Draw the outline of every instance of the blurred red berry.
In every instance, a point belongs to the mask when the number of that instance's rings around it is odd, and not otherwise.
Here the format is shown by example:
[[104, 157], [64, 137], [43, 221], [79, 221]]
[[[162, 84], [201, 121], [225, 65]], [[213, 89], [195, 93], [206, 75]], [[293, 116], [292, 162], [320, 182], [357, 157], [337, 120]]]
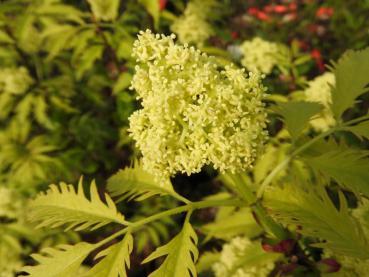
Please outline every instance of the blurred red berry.
[[272, 13], [274, 10], [274, 6], [272, 5], [268, 5], [264, 6], [263, 10], [267, 13]]
[[318, 19], [322, 19], [324, 20], [328, 19], [333, 16], [334, 12], [334, 9], [330, 7], [320, 7], [316, 12], [316, 16]]
[[259, 10], [257, 8], [253, 7], [252, 7], [248, 9], [247, 12], [249, 15], [256, 16], [258, 14]]
[[280, 266], [280, 269], [283, 274], [286, 275], [291, 273], [297, 269], [298, 265], [294, 263], [289, 263], [291, 264], [284, 264]]
[[167, 0], [159, 0], [159, 6], [160, 10], [164, 10], [166, 8]]
[[323, 59], [321, 53], [318, 49], [314, 49], [311, 51], [311, 55], [312, 57], [315, 61], [320, 71], [323, 72], [324, 70], [324, 66]]
[[279, 13], [284, 13], [288, 11], [288, 8], [286, 6], [282, 5], [275, 5], [274, 8], [274, 12]]
[[236, 39], [240, 37], [239, 36], [238, 32], [234, 31], [230, 33], [232, 34], [231, 35], [232, 39]]
[[309, 48], [309, 46], [307, 42], [302, 40], [298, 40], [298, 39], [296, 40], [299, 48], [305, 51]]
[[262, 247], [265, 252], [274, 252], [274, 248], [273, 246], [269, 244], [264, 243], [263, 242]]
[[329, 258], [325, 258], [327, 259], [322, 259], [322, 260], [318, 262], [318, 269], [323, 273], [332, 273], [337, 272], [340, 270], [341, 266], [335, 259]]
[[311, 33], [316, 33], [318, 28], [318, 25], [316, 24], [311, 24], [307, 26], [308, 31]]
[[295, 245], [295, 241], [292, 239], [285, 239], [287, 240], [283, 240], [275, 244], [272, 244], [267, 242], [263, 242], [262, 244], [262, 248], [267, 252], [285, 253], [287, 254], [291, 253]]
[[264, 21], [270, 21], [270, 19], [271, 19], [269, 15], [264, 12], [260, 11], [259, 10], [256, 16], [259, 20]]
[[293, 2], [289, 4], [288, 7], [290, 11], [296, 11], [297, 9], [297, 4], [294, 2]]

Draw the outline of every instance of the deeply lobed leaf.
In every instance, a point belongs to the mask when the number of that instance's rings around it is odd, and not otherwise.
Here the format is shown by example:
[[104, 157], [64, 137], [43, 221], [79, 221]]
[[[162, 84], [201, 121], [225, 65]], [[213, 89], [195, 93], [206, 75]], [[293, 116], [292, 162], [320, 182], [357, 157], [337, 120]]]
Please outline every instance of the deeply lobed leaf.
[[326, 242], [314, 245], [320, 247], [326, 247], [332, 250], [333, 252], [352, 257], [365, 259], [369, 258], [368, 243], [360, 227], [357, 223], [350, 215], [348, 210], [346, 201], [342, 193], [339, 194], [340, 204], [340, 209], [336, 208], [323, 187], [317, 186], [313, 188], [311, 183], [305, 190], [296, 185], [294, 186], [289, 184], [281, 188], [273, 188], [266, 192], [264, 196], [264, 205], [269, 209], [273, 216], [285, 224], [289, 224], [301, 226], [300, 232], [305, 235], [320, 238]]
[[332, 110], [336, 118], [339, 119], [344, 111], [354, 105], [357, 97], [368, 91], [369, 77], [369, 47], [361, 51], [349, 51], [339, 60], [337, 64], [334, 64], [334, 69], [333, 71], [336, 77], [336, 85], [332, 92]]
[[81, 230], [89, 228], [92, 229], [97, 229], [109, 223], [114, 222], [121, 224], [125, 224], [123, 215], [118, 212], [114, 203], [107, 194], [105, 196], [107, 204], [106, 204], [100, 199], [94, 180], [91, 184], [90, 189], [90, 200], [85, 197], [82, 185], [82, 179], [81, 179], [78, 186], [78, 191], [76, 192], [73, 186], [64, 183], [60, 183], [59, 187], [55, 185], [51, 185], [49, 189], [46, 193], [41, 193], [36, 199], [31, 202], [30, 220], [40, 222], [38, 227], [42, 227], [46, 226], [51, 227], [57, 227], [67, 225], [66, 229], [70, 229]]
[[126, 269], [126, 265], [129, 269], [130, 263], [129, 256], [133, 249], [133, 238], [131, 234], [127, 233], [121, 242], [114, 245], [99, 253], [94, 259], [105, 257], [86, 273], [83, 277], [127, 277]]
[[82, 263], [87, 256], [95, 247], [94, 245], [86, 243], [79, 243], [73, 246], [69, 245], [60, 245], [55, 248], [46, 248], [42, 250], [40, 254], [33, 254], [32, 256], [39, 264], [35, 266], [27, 266], [22, 269], [24, 272], [28, 273], [30, 277], [75, 277]]
[[369, 160], [367, 151], [363, 151], [347, 149], [342, 150], [338, 149], [324, 153], [318, 156], [309, 158], [305, 160], [313, 169], [328, 178], [333, 178], [338, 183], [344, 187], [349, 189], [355, 192], [359, 192], [369, 196], [369, 187], [368, 183], [369, 177]]
[[117, 201], [121, 201], [127, 199], [131, 200], [134, 199], [138, 201], [144, 200], [155, 195], [171, 195], [177, 198], [177, 195], [173, 189], [170, 181], [159, 183], [155, 180], [154, 176], [144, 170], [143, 169], [141, 164], [137, 163], [134, 167], [129, 167], [121, 170], [110, 178], [107, 185], [108, 189], [112, 196], [116, 196], [119, 197]]
[[181, 277], [195, 277], [197, 276], [195, 264], [199, 254], [196, 245], [198, 240], [197, 236], [190, 223], [186, 222], [183, 227], [180, 233], [176, 236], [167, 244], [158, 248], [142, 262], [146, 263], [163, 256], [167, 256], [164, 261], [159, 268], [150, 274], [149, 277], [174, 277], [172, 276]]

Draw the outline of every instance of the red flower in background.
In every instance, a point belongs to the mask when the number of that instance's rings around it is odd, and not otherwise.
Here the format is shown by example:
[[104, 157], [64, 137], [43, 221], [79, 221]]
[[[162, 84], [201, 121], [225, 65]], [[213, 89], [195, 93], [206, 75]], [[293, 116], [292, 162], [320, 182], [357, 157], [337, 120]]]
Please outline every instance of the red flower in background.
[[304, 50], [302, 51], [307, 51], [309, 47], [308, 43], [307, 42], [302, 40], [296, 39], [297, 42], [300, 49]]
[[297, 4], [294, 2], [293, 2], [289, 4], [288, 7], [290, 11], [296, 11], [297, 9]]
[[239, 36], [238, 32], [234, 31], [232, 32], [231, 33], [232, 40], [233, 38], [234, 40], [238, 38], [239, 38]]
[[159, 0], [159, 6], [160, 10], [164, 10], [166, 8], [167, 0]]
[[284, 13], [288, 11], [288, 10], [287, 6], [281, 5], [275, 5], [274, 8], [274, 12], [277, 13]]
[[258, 14], [259, 10], [257, 8], [253, 7], [252, 7], [248, 9], [247, 12], [249, 15], [256, 16]]
[[259, 20], [264, 21], [270, 21], [271, 18], [270, 17], [268, 14], [262, 11], [258, 11], [257, 15], [256, 16]]
[[313, 49], [311, 52], [311, 56], [315, 61], [320, 71], [323, 72], [325, 68], [324, 67], [323, 59], [321, 53], [318, 49]]
[[316, 12], [316, 16], [318, 19], [322, 19], [324, 20], [328, 19], [333, 16], [334, 12], [334, 9], [330, 7], [320, 7]]
[[264, 11], [264, 12], [268, 13], [272, 13], [274, 10], [274, 6], [272, 5], [266, 5], [266, 7], [265, 5], [263, 9]]

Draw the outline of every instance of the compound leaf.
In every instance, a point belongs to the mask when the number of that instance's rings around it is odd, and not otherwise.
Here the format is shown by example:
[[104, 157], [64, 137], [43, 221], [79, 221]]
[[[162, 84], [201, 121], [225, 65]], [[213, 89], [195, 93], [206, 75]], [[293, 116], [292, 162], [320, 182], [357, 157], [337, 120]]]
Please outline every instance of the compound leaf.
[[130, 261], [129, 257], [133, 249], [133, 238], [131, 234], [127, 233], [121, 242], [114, 245], [99, 253], [95, 258], [96, 259], [103, 257], [105, 257], [86, 273], [83, 277], [127, 277], [126, 269], [126, 265], [129, 270], [130, 265]]
[[345, 130], [347, 130], [351, 132], [360, 137], [364, 137], [368, 139], [369, 139], [369, 121], [364, 121], [354, 126], [350, 126], [345, 128]]
[[282, 188], [276, 188], [271, 189], [264, 194], [264, 204], [275, 218], [286, 224], [302, 226], [300, 232], [305, 235], [319, 238], [325, 241], [314, 245], [318, 247], [325, 247], [331, 249], [333, 252], [352, 257], [365, 259], [369, 258], [368, 243], [365, 238], [360, 227], [357, 223], [350, 215], [348, 210], [346, 200], [342, 193], [339, 194], [340, 208], [336, 208], [323, 187], [319, 186], [312, 188], [312, 184], [304, 190], [297, 185], [292, 185], [288, 184]]
[[332, 92], [332, 110], [336, 118], [339, 119], [344, 111], [355, 104], [355, 99], [362, 94], [368, 91], [367, 85], [369, 84], [369, 47], [360, 51], [349, 51], [344, 54], [338, 62], [339, 63], [333, 65], [333, 72], [336, 78], [336, 85]]
[[32, 258], [39, 263], [35, 266], [27, 266], [21, 269], [25, 272], [29, 274], [28, 276], [35, 277], [75, 277], [82, 263], [87, 256], [95, 247], [95, 245], [90, 244], [82, 242], [75, 245], [60, 245], [55, 248], [46, 248], [42, 250], [40, 254], [33, 254]]
[[319, 156], [308, 158], [305, 161], [316, 171], [320, 173], [324, 176], [333, 179], [342, 186], [356, 192], [360, 192], [369, 197], [369, 165], [368, 152], [348, 149], [343, 149], [345, 150], [337, 149], [323, 154]]
[[140, 201], [144, 200], [155, 195], [171, 195], [175, 197], [178, 197], [177, 193], [174, 191], [172, 186], [168, 178], [168, 182], [160, 183], [156, 182], [154, 176], [144, 171], [140, 163], [136, 163], [134, 167], [128, 167], [124, 169], [119, 171], [108, 180], [108, 189], [112, 196], [119, 196], [118, 202], [126, 199]]
[[93, 230], [101, 227], [109, 223], [114, 222], [122, 224], [125, 224], [123, 215], [118, 212], [114, 203], [107, 194], [105, 196], [107, 204], [106, 204], [100, 199], [94, 180], [91, 184], [90, 189], [90, 196], [91, 200], [87, 199], [84, 193], [81, 179], [78, 186], [78, 191], [76, 192], [72, 184], [71, 186], [61, 182], [59, 187], [55, 185], [51, 185], [49, 189], [46, 193], [41, 193], [36, 199], [32, 201], [30, 206], [31, 210], [30, 220], [40, 222], [39, 227], [47, 226], [52, 227], [57, 227], [65, 225], [69, 225], [66, 229], [70, 229], [81, 230], [89, 228]]
[[197, 236], [190, 223], [186, 222], [183, 227], [180, 233], [176, 236], [167, 244], [158, 248], [142, 262], [145, 263], [149, 262], [162, 256], [166, 256], [164, 261], [159, 268], [150, 274], [149, 277], [170, 277], [174, 276], [179, 277], [197, 277], [195, 263], [198, 257], [198, 251], [196, 245], [198, 240]]
[[293, 102], [280, 103], [278, 106], [278, 112], [284, 119], [285, 124], [287, 129], [292, 137], [295, 138], [301, 133], [308, 123], [313, 116], [320, 112], [322, 108], [321, 104], [311, 102], [297, 101], [291, 101]]

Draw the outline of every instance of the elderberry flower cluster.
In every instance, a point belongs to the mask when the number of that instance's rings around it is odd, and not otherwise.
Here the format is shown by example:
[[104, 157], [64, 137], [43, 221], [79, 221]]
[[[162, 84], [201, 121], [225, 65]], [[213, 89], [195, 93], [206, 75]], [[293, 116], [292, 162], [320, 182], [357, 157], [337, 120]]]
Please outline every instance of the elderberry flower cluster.
[[212, 35], [215, 34], [211, 26], [207, 21], [207, 17], [215, 5], [216, 4], [214, 0], [192, 0], [187, 6], [182, 16], [175, 20], [171, 27], [171, 30], [178, 35], [178, 38], [181, 43], [187, 43], [194, 44], [200, 46]]
[[256, 37], [251, 40], [244, 41], [240, 47], [243, 57], [241, 61], [242, 65], [246, 67], [249, 70], [256, 72], [260, 72], [266, 74], [270, 74], [273, 68], [278, 62], [278, 56], [282, 51], [283, 46], [272, 42], [266, 41], [258, 37]]
[[[261, 247], [260, 242], [253, 242], [245, 237], [235, 237], [228, 243], [224, 245], [220, 255], [220, 258], [218, 262], [214, 264], [212, 268], [216, 277], [221, 277], [225, 276], [230, 277], [266, 277], [273, 270], [275, 261], [278, 255], [264, 252]], [[256, 260], [255, 257], [259, 257]]]
[[311, 102], [315, 102], [321, 104], [324, 108], [317, 118], [311, 119], [310, 123], [315, 130], [320, 131], [324, 131], [335, 125], [336, 122], [331, 111], [330, 106], [332, 103], [331, 90], [331, 86], [335, 86], [335, 77], [333, 73], [327, 72], [320, 76], [309, 82], [309, 87], [305, 91], [305, 96], [307, 101]]
[[266, 114], [262, 100], [265, 95], [265, 89], [261, 83], [261, 76], [256, 73], [245, 74], [244, 70], [230, 66], [220, 69], [212, 58], [192, 47], [178, 45], [174, 43], [175, 36], [154, 35], [149, 31], [139, 33], [138, 39], [134, 44], [133, 55], [137, 60], [136, 72], [132, 81], [132, 88], [135, 89], [142, 104], [142, 108], [131, 115], [130, 120], [130, 132], [143, 156], [142, 160], [144, 169], [161, 179], [168, 177], [178, 172], [190, 174], [200, 171], [203, 166], [210, 164], [216, 169], [233, 172], [245, 170], [251, 167], [253, 162], [262, 148], [267, 135], [266, 129]]

